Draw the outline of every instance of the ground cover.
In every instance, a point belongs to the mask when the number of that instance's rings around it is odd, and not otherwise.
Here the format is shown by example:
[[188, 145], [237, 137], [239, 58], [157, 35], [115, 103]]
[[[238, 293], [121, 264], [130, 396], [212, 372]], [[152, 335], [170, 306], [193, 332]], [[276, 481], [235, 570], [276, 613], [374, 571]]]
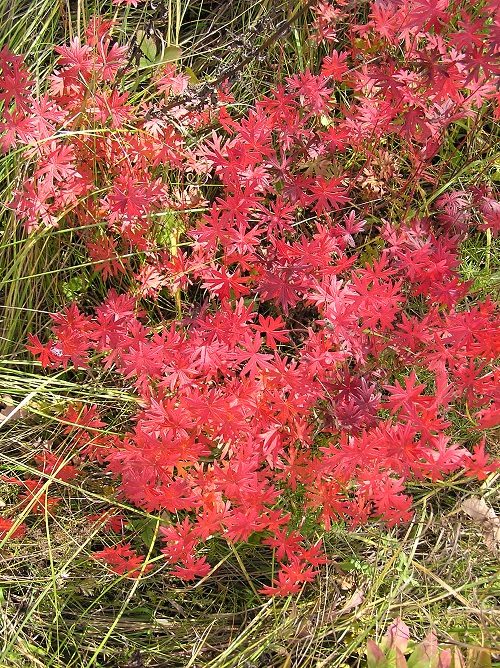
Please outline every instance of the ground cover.
[[4, 666], [292, 666], [401, 665], [405, 632], [423, 643], [407, 664], [489, 666], [498, 661], [498, 471], [499, 379], [498, 234], [500, 15], [495, 2], [416, 1], [272, 4], [162, 3], [115, 2], [107, 6], [11, 4], [3, 8], [0, 103], [2, 107], [2, 360], [1, 597]]

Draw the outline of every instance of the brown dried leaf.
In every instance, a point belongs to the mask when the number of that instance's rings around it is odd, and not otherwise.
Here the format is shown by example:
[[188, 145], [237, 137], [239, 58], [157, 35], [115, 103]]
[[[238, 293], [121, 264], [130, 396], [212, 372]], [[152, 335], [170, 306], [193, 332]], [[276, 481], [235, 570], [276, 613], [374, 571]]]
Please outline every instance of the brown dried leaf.
[[0, 409], [0, 428], [8, 422], [14, 420], [22, 419], [26, 419], [29, 415], [29, 411], [23, 408], [24, 402], [16, 406], [13, 401], [9, 396], [2, 397], [2, 402], [7, 405]]
[[489, 551], [496, 554], [500, 553], [500, 519], [496, 514], [495, 510], [489, 506], [483, 498], [477, 497], [472, 497], [463, 502], [461, 507], [464, 512], [475, 521], [481, 524], [481, 528], [485, 544]]
[[491, 527], [491, 530], [485, 531], [484, 535], [484, 539], [486, 546], [490, 552], [497, 554], [500, 552], [500, 523], [495, 526]]
[[465, 500], [462, 504], [462, 510], [474, 520], [482, 522], [489, 522], [497, 520], [496, 512], [490, 507], [488, 505], [484, 499], [480, 497], [472, 497]]
[[344, 614], [358, 607], [363, 603], [364, 599], [364, 595], [362, 589], [356, 589], [355, 591], [346, 603], [338, 613], [339, 615]]

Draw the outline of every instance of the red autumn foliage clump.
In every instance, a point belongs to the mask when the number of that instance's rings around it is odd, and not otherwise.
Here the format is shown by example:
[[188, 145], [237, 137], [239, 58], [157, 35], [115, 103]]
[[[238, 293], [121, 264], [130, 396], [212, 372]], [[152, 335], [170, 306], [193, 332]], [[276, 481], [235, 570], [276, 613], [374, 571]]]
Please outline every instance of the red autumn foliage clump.
[[[468, 14], [455, 0], [375, 0], [362, 23], [354, 3], [318, 3], [313, 12], [314, 39], [322, 56], [315, 67], [287, 77], [240, 116], [226, 84], [191, 104], [189, 79], [170, 64], [155, 73], [146, 101], [138, 105], [122, 87], [128, 49], [112, 40], [112, 23], [95, 17], [82, 38], [55, 49], [59, 60], [42, 94], [20, 55], [0, 51], [3, 151], [21, 150], [30, 170], [11, 203], [28, 234], [64, 225], [73, 227], [110, 290], [104, 302], [88, 315], [75, 302], [53, 315], [52, 337], [46, 342], [31, 334], [27, 346], [45, 369], [106, 369], [136, 393], [138, 409], [124, 434], [110, 434], [96, 406], [69, 407], [63, 420], [82, 461], [97, 462], [116, 478], [122, 497], [151, 513], [163, 513], [162, 552], [174, 575], [186, 580], [209, 574], [210, 566], [199, 548], [214, 535], [236, 544], [258, 534], [281, 566], [265, 594], [296, 594], [326, 560], [320, 541], [309, 546], [288, 510], [289, 495], [299, 490], [304, 512], [312, 512], [327, 531], [339, 519], [353, 526], [380, 517], [390, 526], [410, 520], [412, 500], [405, 487], [408, 480], [437, 481], [456, 471], [481, 479], [500, 467], [486, 452], [482, 432], [500, 425], [500, 310], [495, 300], [474, 298], [460, 273], [460, 246], [468, 236], [499, 229], [500, 206], [490, 183], [481, 181], [468, 190], [442, 189], [450, 133], [460, 119], [477, 117], [486, 107], [499, 117], [500, 15], [495, 2], [478, 2]], [[117, 573], [131, 577], [147, 570], [129, 543], [95, 553]], [[177, 317], [157, 325], [143, 308], [162, 295], [177, 305]], [[453, 420], [466, 418], [477, 437], [472, 451], [453, 438]], [[42, 473], [64, 481], [75, 474], [71, 467], [46, 458], [38, 463]], [[131, 277], [136, 288], [123, 295], [110, 286], [123, 273]], [[412, 205], [424, 191], [428, 196], [424, 214]]]

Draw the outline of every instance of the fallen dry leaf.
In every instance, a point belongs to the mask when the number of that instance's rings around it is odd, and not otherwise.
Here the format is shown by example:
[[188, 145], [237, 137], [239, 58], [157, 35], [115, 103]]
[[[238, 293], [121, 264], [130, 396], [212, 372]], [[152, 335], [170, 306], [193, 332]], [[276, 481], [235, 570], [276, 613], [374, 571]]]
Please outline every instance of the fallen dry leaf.
[[0, 427], [9, 422], [13, 420], [24, 419], [29, 416], [29, 411], [21, 407], [17, 406], [8, 405], [5, 407], [0, 409]]
[[496, 554], [500, 553], [500, 519], [496, 514], [495, 510], [489, 506], [483, 498], [477, 497], [471, 497], [463, 502], [461, 507], [464, 512], [475, 521], [480, 523], [484, 541], [488, 550]]
[[483, 498], [479, 497], [472, 497], [465, 500], [462, 504], [462, 510], [474, 520], [482, 522], [495, 521], [497, 518], [495, 511], [489, 506]]

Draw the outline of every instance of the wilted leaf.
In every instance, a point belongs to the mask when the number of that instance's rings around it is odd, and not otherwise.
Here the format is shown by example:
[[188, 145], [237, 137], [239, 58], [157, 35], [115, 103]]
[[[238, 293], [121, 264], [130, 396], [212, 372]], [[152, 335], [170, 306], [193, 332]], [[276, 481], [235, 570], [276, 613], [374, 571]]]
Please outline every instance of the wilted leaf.
[[486, 651], [480, 647], [475, 648], [469, 648], [467, 655], [467, 668], [491, 668], [491, 656], [490, 652]]
[[490, 507], [488, 505], [484, 499], [480, 497], [472, 497], [465, 500], [462, 504], [462, 510], [475, 521], [485, 522], [498, 520], [495, 511]]
[[484, 541], [489, 551], [494, 553], [498, 553], [500, 549], [500, 519], [496, 514], [493, 508], [490, 507], [483, 498], [477, 497], [472, 497], [462, 502], [462, 510], [475, 521], [480, 523]]
[[364, 596], [362, 590], [356, 589], [355, 591], [346, 603], [339, 612], [338, 614], [344, 614], [361, 605], [364, 600]]
[[0, 409], [0, 427], [9, 422], [13, 420], [26, 419], [29, 415], [29, 411], [24, 408], [24, 402], [23, 402], [17, 406], [10, 396], [2, 396], [2, 402], [7, 405]]
[[441, 651], [440, 656], [439, 654], [438, 668], [466, 668], [465, 660], [459, 648], [457, 646]]
[[466, 665], [464, 657], [461, 651], [458, 647], [454, 647], [452, 655], [451, 668], [466, 668]]

